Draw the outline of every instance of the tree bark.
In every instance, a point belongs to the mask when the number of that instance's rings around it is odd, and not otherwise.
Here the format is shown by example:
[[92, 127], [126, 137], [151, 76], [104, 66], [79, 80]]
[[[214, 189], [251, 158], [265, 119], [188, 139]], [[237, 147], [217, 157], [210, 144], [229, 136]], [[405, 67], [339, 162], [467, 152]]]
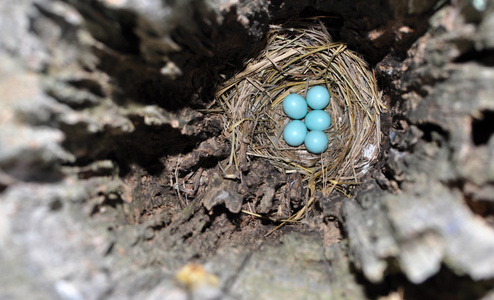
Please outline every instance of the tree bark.
[[[79, 299], [411, 299], [494, 299], [494, 266], [494, 142], [494, 67], [494, 6], [489, 1], [369, 1], [215, 0], [158, 1], [128, 0], [75, 1], [21, 0], [0, 2], [0, 210], [0, 269], [9, 271], [0, 273], [0, 298]], [[350, 199], [336, 193], [319, 200], [317, 207], [301, 224], [288, 225], [265, 237], [278, 223], [241, 213], [246, 200], [258, 199], [267, 210], [273, 204], [273, 196], [301, 178], [282, 174], [270, 165], [257, 160], [240, 166], [239, 172], [223, 179], [217, 162], [229, 156], [230, 144], [220, 136], [223, 129], [222, 116], [203, 113], [213, 100], [215, 86], [241, 70], [245, 61], [262, 50], [270, 23], [281, 24], [291, 18], [326, 16], [330, 32], [366, 57], [374, 69], [390, 111], [383, 116], [383, 150], [373, 171]], [[199, 283], [175, 277], [190, 261], [198, 264]]]

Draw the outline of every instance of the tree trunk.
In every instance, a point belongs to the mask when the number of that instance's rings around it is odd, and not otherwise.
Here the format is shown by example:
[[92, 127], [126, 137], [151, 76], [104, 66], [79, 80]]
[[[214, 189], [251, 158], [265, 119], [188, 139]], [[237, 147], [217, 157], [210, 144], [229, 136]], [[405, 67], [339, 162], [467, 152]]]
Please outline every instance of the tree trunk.
[[[390, 1], [288, 0], [223, 1], [187, 0], [180, 1], [136, 0], [21, 0], [0, 2], [0, 230], [0, 299], [15, 299], [148, 299], [494, 299], [494, 125], [494, 5], [490, 1]], [[349, 198], [335, 191], [319, 200], [302, 222], [285, 225], [267, 236], [280, 222], [244, 213], [253, 198], [267, 207], [273, 205], [269, 198], [301, 180], [294, 174], [288, 176], [261, 159], [242, 163], [236, 173], [225, 177], [219, 162], [230, 156], [231, 143], [224, 138], [223, 116], [205, 112], [212, 106], [216, 87], [242, 70], [246, 61], [262, 51], [269, 25], [305, 17], [323, 17], [333, 36], [364, 56], [373, 68], [389, 110], [380, 119], [384, 135], [378, 163]], [[294, 194], [304, 195], [305, 187], [295, 185]]]

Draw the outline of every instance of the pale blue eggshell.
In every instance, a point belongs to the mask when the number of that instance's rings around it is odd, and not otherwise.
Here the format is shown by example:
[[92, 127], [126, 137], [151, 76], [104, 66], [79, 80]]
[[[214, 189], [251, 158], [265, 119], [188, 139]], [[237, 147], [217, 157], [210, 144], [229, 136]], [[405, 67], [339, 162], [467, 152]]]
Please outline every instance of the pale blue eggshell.
[[327, 129], [328, 129], [331, 124], [331, 119], [329, 115], [326, 111], [322, 110], [312, 110], [306, 115], [305, 119], [305, 123], [306, 127], [310, 130], [319, 130], [323, 131]]
[[298, 120], [304, 118], [308, 111], [308, 107], [307, 103], [303, 97], [297, 94], [288, 94], [283, 101], [283, 109], [287, 116], [293, 119]]
[[298, 120], [293, 120], [288, 123], [285, 127], [283, 132], [283, 136], [287, 144], [291, 146], [298, 146], [304, 143], [307, 133], [307, 129], [305, 125], [302, 121]]
[[328, 139], [327, 135], [322, 131], [318, 130], [314, 130], [307, 133], [305, 140], [305, 145], [308, 151], [312, 153], [317, 154], [321, 153], [327, 149], [329, 140]]
[[330, 98], [330, 94], [328, 90], [323, 86], [312, 86], [308, 91], [306, 97], [307, 102], [308, 106], [315, 110], [318, 109], [323, 109], [329, 104]]

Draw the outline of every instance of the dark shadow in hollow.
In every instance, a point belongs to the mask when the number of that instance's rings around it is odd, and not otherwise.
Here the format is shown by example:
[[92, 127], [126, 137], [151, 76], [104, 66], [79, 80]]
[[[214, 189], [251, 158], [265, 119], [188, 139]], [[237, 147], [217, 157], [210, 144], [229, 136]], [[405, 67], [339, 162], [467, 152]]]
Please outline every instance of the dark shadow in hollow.
[[471, 131], [473, 143], [477, 146], [486, 145], [489, 141], [491, 137], [494, 133], [494, 111], [490, 110], [485, 110], [481, 112], [483, 118], [479, 119], [474, 119], [472, 122], [472, 129]]

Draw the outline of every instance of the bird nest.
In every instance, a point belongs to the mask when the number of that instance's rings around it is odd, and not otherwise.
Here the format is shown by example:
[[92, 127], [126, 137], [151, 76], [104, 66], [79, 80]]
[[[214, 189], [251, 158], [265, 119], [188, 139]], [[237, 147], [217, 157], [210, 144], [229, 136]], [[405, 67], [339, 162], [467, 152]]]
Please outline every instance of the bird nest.
[[[317, 189], [327, 195], [335, 189], [347, 193], [349, 187], [354, 186], [369, 169], [379, 152], [381, 136], [380, 125], [380, 112], [385, 109], [376, 84], [375, 75], [366, 62], [356, 52], [349, 50], [343, 42], [334, 42], [322, 22], [316, 19], [293, 23], [288, 26], [272, 26], [267, 37], [266, 47], [257, 57], [249, 61], [245, 69], [219, 87], [216, 97], [216, 104], [224, 112], [225, 122], [225, 134], [232, 144], [231, 154], [227, 168], [238, 166], [240, 162], [254, 158], [269, 160], [276, 167], [283, 172], [289, 173], [300, 172], [313, 196]], [[282, 108], [283, 99], [292, 92], [304, 96], [309, 88], [316, 85], [324, 85], [331, 93], [331, 102], [325, 110], [331, 117], [332, 123], [329, 129], [325, 131], [329, 139], [328, 149], [320, 154], [313, 154], [307, 151], [304, 146], [292, 147], [286, 144], [282, 136], [284, 127], [289, 121]]]

